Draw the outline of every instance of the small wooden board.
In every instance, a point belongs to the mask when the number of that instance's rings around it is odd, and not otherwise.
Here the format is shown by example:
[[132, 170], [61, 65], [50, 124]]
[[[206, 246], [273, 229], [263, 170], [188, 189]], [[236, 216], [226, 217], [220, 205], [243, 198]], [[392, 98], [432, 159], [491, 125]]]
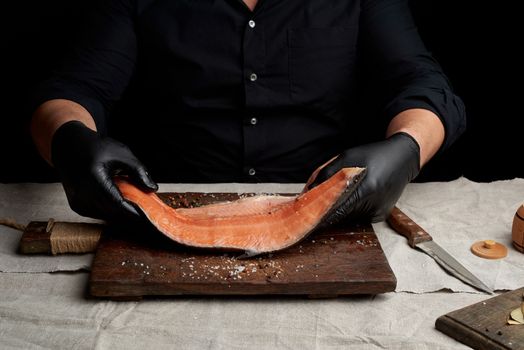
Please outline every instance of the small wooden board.
[[22, 235], [19, 246], [18, 251], [21, 254], [52, 254], [50, 235], [51, 237], [51, 233], [46, 231], [47, 226], [47, 222], [38, 221], [36, 222], [30, 222], [25, 229]]
[[510, 312], [520, 306], [523, 300], [524, 287], [514, 291], [505, 293], [492, 298], [449, 313], [438, 318], [436, 322], [436, 328], [442, 332], [467, 345], [474, 349], [483, 350], [510, 350], [524, 349], [524, 325], [508, 325], [507, 320]]
[[[176, 244], [154, 230], [137, 232], [108, 232], [99, 244], [92, 268], [89, 284], [89, 291], [92, 296], [119, 299], [139, 298], [143, 296], [184, 295], [302, 295], [313, 297], [334, 297], [340, 295], [363, 294], [374, 294], [395, 291], [396, 279], [387, 261], [371, 225], [331, 229], [314, 234], [298, 244], [283, 251], [245, 259], [238, 259], [238, 254], [192, 249]], [[164, 194], [160, 197], [167, 203], [175, 207], [197, 205], [239, 198], [236, 194], [212, 194], [188, 193], [184, 194]]]

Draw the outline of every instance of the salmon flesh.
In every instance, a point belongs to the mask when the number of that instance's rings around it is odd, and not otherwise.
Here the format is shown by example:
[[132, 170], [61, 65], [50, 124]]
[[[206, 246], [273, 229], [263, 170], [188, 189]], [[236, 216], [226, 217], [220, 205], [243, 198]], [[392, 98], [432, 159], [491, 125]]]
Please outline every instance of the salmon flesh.
[[282, 250], [300, 241], [322, 224], [329, 223], [330, 215], [340, 207], [354, 191], [365, 174], [365, 168], [344, 168], [322, 183], [310, 190], [306, 189], [298, 196], [258, 195], [228, 202], [224, 202], [193, 208], [183, 208], [175, 209], [166, 204], [154, 193], [145, 193], [124, 178], [117, 178], [116, 183], [124, 198], [138, 206], [148, 219], [158, 230], [171, 239], [181, 244], [195, 247], [237, 251], [245, 251], [247, 255], [251, 255]]

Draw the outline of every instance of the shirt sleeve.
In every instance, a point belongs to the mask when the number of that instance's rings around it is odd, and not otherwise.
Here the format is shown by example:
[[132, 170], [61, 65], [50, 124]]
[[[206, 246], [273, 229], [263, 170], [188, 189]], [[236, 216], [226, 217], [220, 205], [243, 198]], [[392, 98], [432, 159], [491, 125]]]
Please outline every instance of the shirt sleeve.
[[445, 127], [445, 138], [439, 152], [448, 148], [463, 132], [466, 126], [465, 108], [460, 98], [453, 93], [451, 85], [441, 68], [424, 45], [419, 35], [411, 14], [407, 0], [362, 0], [361, 4], [362, 8], [360, 23], [360, 42], [363, 52], [363, 59], [369, 68], [369, 75], [374, 97], [374, 102], [379, 104], [380, 112], [387, 123], [399, 113], [407, 109], [418, 108], [430, 110], [439, 117]]
[[30, 103], [33, 109], [48, 100], [55, 99], [68, 99], [80, 104], [90, 112], [100, 132], [106, 132], [106, 116], [116, 101], [120, 99], [131, 78], [135, 68], [137, 47], [133, 21], [134, 10], [130, 0], [102, 0], [97, 2], [90, 15], [84, 32], [72, 51], [60, 66], [53, 71], [50, 78], [40, 83], [33, 91]]

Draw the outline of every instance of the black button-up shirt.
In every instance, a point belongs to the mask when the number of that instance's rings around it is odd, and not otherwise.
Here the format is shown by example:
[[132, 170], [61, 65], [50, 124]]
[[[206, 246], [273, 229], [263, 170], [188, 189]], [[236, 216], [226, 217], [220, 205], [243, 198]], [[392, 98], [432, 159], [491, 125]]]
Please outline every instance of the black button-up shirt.
[[[359, 143], [383, 137], [388, 121], [401, 111], [411, 108], [424, 108], [435, 112], [442, 120], [446, 131], [445, 150], [466, 127], [463, 103], [453, 94], [446, 78], [419, 38], [405, 0], [260, 0], [252, 13], [241, 0], [103, 0], [95, 12], [86, 34], [75, 52], [51, 78], [40, 86], [35, 100], [39, 103], [52, 98], [66, 98], [82, 104], [93, 116], [99, 129], [118, 135], [149, 168], [154, 178], [161, 181], [304, 181], [314, 168], [347, 148]], [[122, 99], [126, 102], [124, 107], [114, 108]]]

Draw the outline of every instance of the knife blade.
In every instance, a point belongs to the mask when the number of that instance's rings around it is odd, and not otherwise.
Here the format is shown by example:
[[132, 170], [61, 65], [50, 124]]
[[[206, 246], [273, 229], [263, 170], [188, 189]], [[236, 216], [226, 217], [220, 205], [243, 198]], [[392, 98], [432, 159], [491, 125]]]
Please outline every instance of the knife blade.
[[488, 287], [454, 258], [435, 242], [429, 234], [398, 208], [394, 207], [391, 213], [387, 219], [388, 224], [398, 233], [406, 237], [410, 246], [419, 249], [430, 256], [442, 267], [449, 273], [464, 282], [476, 288], [489, 294], [493, 294], [493, 291]]

